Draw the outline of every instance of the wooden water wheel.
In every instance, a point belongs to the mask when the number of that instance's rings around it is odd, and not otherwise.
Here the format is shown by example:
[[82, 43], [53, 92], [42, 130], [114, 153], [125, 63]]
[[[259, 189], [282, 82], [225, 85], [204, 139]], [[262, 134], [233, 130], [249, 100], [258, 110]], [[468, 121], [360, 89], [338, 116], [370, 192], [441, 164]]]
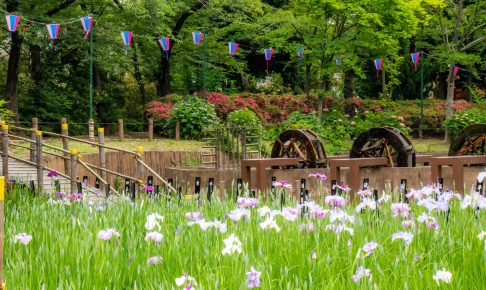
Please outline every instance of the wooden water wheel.
[[486, 124], [473, 124], [463, 129], [462, 133], [455, 138], [451, 143], [449, 150], [449, 156], [476, 155], [486, 155]]
[[350, 152], [350, 158], [381, 157], [386, 157], [388, 160], [388, 166], [393, 167], [410, 167], [415, 166], [415, 152], [412, 144], [408, 138], [398, 129], [390, 127], [384, 127], [380, 128], [372, 128], [360, 134], [355, 141]]
[[293, 130], [288, 130], [280, 134], [278, 138], [274, 143], [271, 155], [272, 158], [299, 158], [300, 162], [298, 166], [287, 166], [284, 168], [309, 168], [326, 167], [326, 157], [324, 147], [315, 133], [310, 130], [304, 129], [291, 129]]

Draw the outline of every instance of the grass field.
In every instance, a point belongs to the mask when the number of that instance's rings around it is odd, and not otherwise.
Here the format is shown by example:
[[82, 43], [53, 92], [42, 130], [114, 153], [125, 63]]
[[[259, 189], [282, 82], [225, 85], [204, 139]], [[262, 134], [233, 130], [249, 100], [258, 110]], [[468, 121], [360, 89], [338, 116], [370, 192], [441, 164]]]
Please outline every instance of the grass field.
[[[230, 196], [223, 201], [216, 200], [211, 204], [202, 196], [199, 204], [195, 199], [178, 202], [174, 196], [170, 202], [164, 198], [132, 200], [120, 199], [94, 204], [85, 201], [54, 204], [45, 198], [31, 198], [28, 193], [16, 190], [6, 203], [4, 274], [9, 289], [181, 289], [189, 285], [198, 289], [245, 289], [250, 285], [256, 286], [258, 274], [262, 289], [484, 289], [486, 278], [486, 251], [484, 237], [480, 233], [486, 230], [486, 217], [483, 210], [476, 214], [476, 203], [462, 210], [464, 202], [454, 197], [445, 203], [451, 206], [449, 212], [417, 205], [417, 200], [411, 202], [409, 216], [400, 210], [395, 218], [396, 205], [390, 200], [379, 203], [377, 209], [355, 210], [356, 203], [347, 205], [342, 209], [325, 205], [323, 200], [309, 207], [303, 216], [294, 203], [282, 211], [278, 202], [262, 202], [256, 207], [239, 207]], [[433, 278], [440, 269], [452, 274], [449, 283]], [[402, 232], [411, 233], [413, 237], [409, 244], [393, 235]], [[187, 272], [196, 282], [187, 280], [179, 287], [175, 280]], [[25, 245], [14, 239], [21, 232], [33, 238]], [[189, 226], [188, 217], [197, 220], [198, 215], [190, 212], [199, 212], [205, 220]], [[413, 220], [416, 226], [407, 228], [402, 224], [406, 220]], [[163, 220], [151, 215], [155, 213], [162, 215]], [[421, 201], [436, 202], [432, 197]], [[253, 267], [256, 272], [247, 276]], [[439, 202], [447, 199], [439, 195]], [[431, 190], [425, 190], [421, 193], [425, 195]], [[230, 241], [231, 234], [237, 238]]]

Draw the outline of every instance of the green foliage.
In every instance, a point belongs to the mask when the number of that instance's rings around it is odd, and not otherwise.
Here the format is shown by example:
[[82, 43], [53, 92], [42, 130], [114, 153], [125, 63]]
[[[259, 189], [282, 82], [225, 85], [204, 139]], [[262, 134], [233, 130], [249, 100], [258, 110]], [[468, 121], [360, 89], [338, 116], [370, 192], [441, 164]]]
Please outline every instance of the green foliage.
[[215, 112], [214, 107], [210, 105], [207, 101], [197, 97], [190, 96], [175, 104], [167, 125], [174, 128], [177, 121], [180, 122], [181, 138], [187, 139], [191, 138], [196, 139], [202, 138], [204, 130], [218, 125], [220, 121]]
[[455, 114], [450, 118], [444, 122], [444, 126], [447, 128], [448, 132], [452, 138], [460, 134], [463, 129], [468, 126], [473, 124], [480, 123], [486, 123], [486, 116], [484, 108], [472, 108], [474, 109], [469, 109], [461, 111]]
[[10, 110], [6, 108], [7, 104], [6, 100], [0, 99], [0, 120], [6, 121], [7, 123], [11, 122], [14, 115], [14, 113]]
[[246, 109], [235, 110], [229, 114], [227, 119], [229, 127], [240, 127], [253, 128], [257, 128], [261, 127], [261, 122], [258, 116], [251, 110], [246, 108]]

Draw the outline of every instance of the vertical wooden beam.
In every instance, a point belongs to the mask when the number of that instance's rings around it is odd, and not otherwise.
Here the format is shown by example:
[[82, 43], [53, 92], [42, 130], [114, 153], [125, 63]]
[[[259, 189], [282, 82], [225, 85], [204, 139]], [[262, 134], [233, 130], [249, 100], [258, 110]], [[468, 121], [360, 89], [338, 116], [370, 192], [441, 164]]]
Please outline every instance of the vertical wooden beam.
[[[35, 132], [39, 129], [38, 124], [38, 118], [32, 118], [32, 125], [31, 140], [35, 142], [36, 140], [36, 136]], [[30, 161], [32, 162], [36, 162], [36, 156], [35, 158], [36, 150], [35, 143], [32, 143], [31, 141], [30, 148]]]
[[5, 125], [2, 125], [2, 175], [8, 179], [8, 143], [9, 139], [8, 132], [8, 125], [3, 124]]
[[37, 175], [37, 187], [40, 193], [43, 189], [43, 170], [42, 147], [42, 131], [37, 130], [36, 133], [36, 155]]
[[71, 156], [71, 169], [70, 180], [71, 178], [70, 185], [71, 193], [77, 193], [77, 158], [78, 150], [76, 149], [72, 149], [70, 150]]
[[88, 122], [89, 130], [89, 139], [92, 143], [94, 140], [94, 121], [91, 117]]
[[119, 127], [119, 137], [120, 141], [124, 142], [124, 123], [123, 119], [119, 119], [118, 121]]
[[[137, 162], [137, 176], [136, 176], [139, 181], [139, 183], [143, 183], [144, 177], [144, 166], [139, 162]], [[143, 161], [143, 155], [144, 151], [143, 147], [137, 147], [137, 154], [139, 158], [139, 159]]]
[[[61, 126], [62, 136], [63, 149], [69, 151], [69, 140], [67, 137], [69, 136], [68, 129], [68, 125], [66, 121], [66, 118], [62, 118]], [[69, 159], [70, 157], [68, 153], [64, 153], [64, 158], [65, 156], [64, 163], [64, 173], [67, 175], [71, 174], [70, 173], [70, 163]]]
[[178, 120], [176, 123], [175, 133], [175, 137], [176, 141], [179, 141], [180, 139], [180, 123]]
[[3, 273], [3, 262], [4, 242], [4, 207], [5, 185], [5, 178], [4, 176], [0, 176], [0, 289], [5, 290], [5, 287]]
[[153, 140], [153, 133], [154, 127], [153, 118], [149, 118], [148, 121], [148, 140], [151, 141]]
[[[104, 128], [98, 128], [98, 144], [100, 145], [99, 148], [99, 164], [102, 169], [106, 169], [106, 155], [104, 146]], [[107, 181], [106, 176], [106, 171], [102, 170], [100, 170], [100, 174], [103, 180]]]

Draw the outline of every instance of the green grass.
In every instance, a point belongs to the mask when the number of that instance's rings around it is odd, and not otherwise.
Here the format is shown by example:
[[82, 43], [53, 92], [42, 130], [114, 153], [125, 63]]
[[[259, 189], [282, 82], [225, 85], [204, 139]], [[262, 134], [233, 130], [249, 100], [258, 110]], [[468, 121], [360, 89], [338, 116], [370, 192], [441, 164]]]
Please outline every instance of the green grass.
[[[246, 275], [252, 266], [261, 273], [262, 289], [433, 289], [438, 288], [432, 277], [436, 270], [444, 268], [452, 273], [452, 284], [444, 288], [455, 289], [481, 289], [486, 281], [486, 255], [484, 242], [477, 238], [478, 234], [486, 229], [486, 217], [483, 211], [478, 218], [471, 209], [463, 210], [459, 208], [457, 201], [453, 201], [448, 222], [446, 214], [434, 213], [440, 225], [438, 233], [428, 229], [422, 224], [412, 231], [415, 235], [412, 243], [406, 248], [401, 240], [391, 241], [392, 234], [404, 230], [400, 218], [392, 218], [389, 203], [379, 209], [379, 213], [365, 212], [356, 214], [353, 237], [347, 233], [336, 234], [325, 230], [328, 219], [305, 218], [290, 222], [278, 216], [276, 220], [282, 231], [264, 230], [258, 226], [265, 219], [259, 216], [256, 209], [251, 209], [251, 219], [237, 223], [225, 218], [226, 214], [237, 206], [233, 202], [215, 201], [211, 205], [204, 199], [201, 208], [194, 201], [184, 201], [180, 204], [170, 201], [141, 199], [134, 203], [120, 199], [107, 205], [101, 211], [84, 203], [69, 206], [48, 204], [45, 198], [31, 198], [24, 192], [16, 191], [6, 203], [4, 273], [9, 289], [79, 289], [135, 289], [167, 289], [176, 289], [175, 280], [186, 271], [198, 281], [199, 289], [246, 289]], [[156, 212], [166, 217], [159, 230], [165, 237], [160, 246], [144, 240], [147, 231], [144, 227], [147, 215]], [[229, 230], [221, 234], [213, 228], [203, 231], [197, 225], [187, 226], [185, 212], [201, 211], [208, 222], [217, 219], [226, 223]], [[235, 234], [242, 242], [243, 253], [230, 256], [222, 256], [223, 242], [231, 234]], [[365, 279], [358, 285], [350, 279], [360, 264], [371, 269], [372, 280]], [[369, 241], [376, 241], [380, 245], [370, 257], [356, 259], [357, 250]], [[97, 238], [98, 231], [114, 227], [122, 236], [117, 240], [104, 241]], [[25, 232], [34, 236], [27, 246], [14, 242], [14, 235]], [[147, 265], [147, 258], [160, 255], [165, 261], [159, 265]], [[301, 231], [300, 224], [313, 221], [315, 226], [315, 232]], [[413, 206], [411, 211], [415, 217], [425, 211], [423, 207]], [[314, 251], [318, 257], [315, 261], [310, 257]], [[346, 210], [351, 213], [354, 208], [347, 206]], [[279, 207], [271, 203], [270, 207]]]
[[435, 153], [443, 153], [447, 154], [448, 153], [450, 144], [442, 139], [413, 139], [411, 141], [415, 149], [418, 153], [426, 153], [430, 154]]

